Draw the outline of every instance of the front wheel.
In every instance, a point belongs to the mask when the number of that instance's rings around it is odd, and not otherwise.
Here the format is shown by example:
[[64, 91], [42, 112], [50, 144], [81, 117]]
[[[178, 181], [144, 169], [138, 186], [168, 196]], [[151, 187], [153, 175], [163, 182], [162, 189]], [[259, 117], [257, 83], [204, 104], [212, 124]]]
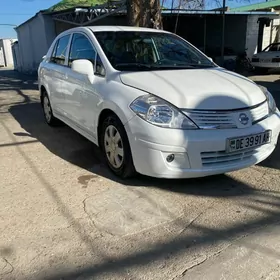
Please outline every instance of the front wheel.
[[109, 115], [104, 121], [102, 125], [101, 140], [102, 149], [108, 166], [116, 175], [122, 178], [127, 178], [132, 177], [135, 173], [135, 169], [133, 163], [130, 147], [127, 135], [122, 123], [115, 115]]
[[42, 101], [41, 99], [44, 114], [47, 124], [51, 126], [55, 126], [59, 124], [59, 120], [53, 116], [52, 108], [50, 102], [48, 95], [45, 91], [42, 95]]

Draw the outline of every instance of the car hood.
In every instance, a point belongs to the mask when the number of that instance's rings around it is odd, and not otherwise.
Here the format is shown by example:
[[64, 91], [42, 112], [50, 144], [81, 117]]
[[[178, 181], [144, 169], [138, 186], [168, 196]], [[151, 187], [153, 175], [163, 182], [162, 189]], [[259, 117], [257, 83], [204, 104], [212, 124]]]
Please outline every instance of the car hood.
[[145, 92], [153, 94], [164, 99], [179, 108], [189, 109], [218, 110], [229, 110], [253, 106], [262, 102], [266, 99], [262, 91], [255, 83], [248, 79], [235, 73], [219, 68], [212, 69], [195, 69], [173, 70], [150, 71], [140, 72], [121, 72], [120, 77], [123, 84], [139, 89]]
[[261, 52], [253, 56], [253, 57], [262, 58], [269, 58], [278, 57], [280, 56], [280, 52], [272, 51], [271, 52], [269, 51], [265, 52]]

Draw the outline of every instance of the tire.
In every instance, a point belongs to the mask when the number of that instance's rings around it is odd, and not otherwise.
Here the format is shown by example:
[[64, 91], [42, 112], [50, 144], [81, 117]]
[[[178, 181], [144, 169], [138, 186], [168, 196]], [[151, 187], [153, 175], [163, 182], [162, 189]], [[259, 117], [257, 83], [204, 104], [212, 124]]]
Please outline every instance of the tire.
[[50, 101], [47, 93], [45, 92], [43, 92], [41, 102], [44, 114], [45, 121], [46, 121], [49, 126], [56, 126], [60, 124], [59, 120], [53, 116], [53, 114]]
[[103, 122], [102, 125], [100, 140], [101, 147], [107, 164], [114, 174], [123, 179], [132, 177], [136, 172], [134, 166], [130, 147], [127, 135], [123, 125], [119, 119], [116, 115], [113, 114], [106, 117]]
[[259, 67], [255, 67], [255, 73], [261, 75], [269, 74], [268, 73], [269, 69], [267, 68]]

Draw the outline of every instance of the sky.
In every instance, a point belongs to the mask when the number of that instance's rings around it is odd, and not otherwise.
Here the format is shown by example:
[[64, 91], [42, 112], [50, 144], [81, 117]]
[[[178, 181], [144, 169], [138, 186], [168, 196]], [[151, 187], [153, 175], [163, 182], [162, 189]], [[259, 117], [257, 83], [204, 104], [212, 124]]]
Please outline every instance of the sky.
[[0, 17], [0, 38], [17, 38], [16, 33], [14, 27], [1, 25], [2, 24], [10, 24], [19, 25], [27, 20], [36, 14], [40, 10], [46, 9], [61, 1], [59, 0], [0, 0], [1, 2]]
[[[19, 25], [27, 20], [33, 16], [39, 11], [50, 7], [61, 1], [59, 0], [1, 0], [0, 19], [0, 38], [16, 38], [17, 36], [13, 26], [5, 26], [2, 24], [8, 24]], [[266, 2], [263, 0], [226, 0], [226, 5], [232, 7], [240, 6], [262, 2]], [[211, 0], [206, 0], [208, 4], [211, 3]], [[219, 1], [222, 2], [222, 0]]]

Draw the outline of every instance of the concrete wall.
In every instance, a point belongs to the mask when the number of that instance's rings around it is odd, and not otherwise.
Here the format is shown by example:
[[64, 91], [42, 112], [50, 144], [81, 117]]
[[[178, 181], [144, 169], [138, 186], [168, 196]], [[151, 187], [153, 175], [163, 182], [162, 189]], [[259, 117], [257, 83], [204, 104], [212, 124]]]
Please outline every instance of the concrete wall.
[[1, 63], [2, 65], [0, 66], [9, 67], [13, 67], [14, 65], [12, 50], [12, 46], [13, 42], [17, 39], [0, 39], [0, 47], [2, 59]]
[[[250, 15], [252, 16], [248, 16], [247, 23], [246, 42], [247, 54], [250, 59], [253, 55], [253, 54], [257, 53], [258, 40], [259, 26], [258, 20], [260, 16], [256, 15]], [[266, 27], [266, 25], [264, 28], [263, 35], [262, 50], [266, 47], [271, 43], [280, 41], [279, 40], [279, 29], [280, 19], [273, 19], [271, 22], [270, 26]]]
[[46, 54], [51, 43], [55, 37], [54, 24], [52, 18], [45, 15], [39, 14], [33, 18], [28, 22], [20, 26], [16, 30], [18, 35], [19, 49], [19, 55], [21, 58], [21, 62], [18, 66], [18, 70], [21, 72], [35, 73], [39, 65], [42, 60], [42, 57]]
[[259, 16], [257, 15], [248, 16], [247, 21], [246, 42], [247, 54], [250, 59], [257, 51], [258, 37], [259, 25], [258, 20]]
[[22, 66], [22, 62], [21, 57], [19, 53], [19, 46], [18, 42], [14, 42], [16, 43], [13, 43], [12, 48], [13, 57], [14, 61], [14, 70], [18, 71]]

